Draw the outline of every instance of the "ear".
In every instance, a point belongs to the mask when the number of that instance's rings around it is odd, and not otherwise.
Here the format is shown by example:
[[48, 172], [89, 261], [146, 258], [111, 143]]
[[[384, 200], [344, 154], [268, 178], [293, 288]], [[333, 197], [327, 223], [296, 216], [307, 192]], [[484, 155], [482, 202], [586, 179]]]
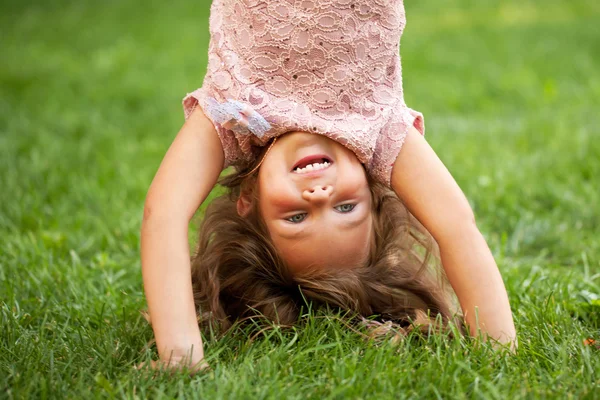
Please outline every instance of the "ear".
[[245, 190], [242, 191], [238, 200], [237, 201], [237, 211], [238, 215], [244, 218], [247, 217], [251, 210], [253, 205], [253, 197], [250, 191]]

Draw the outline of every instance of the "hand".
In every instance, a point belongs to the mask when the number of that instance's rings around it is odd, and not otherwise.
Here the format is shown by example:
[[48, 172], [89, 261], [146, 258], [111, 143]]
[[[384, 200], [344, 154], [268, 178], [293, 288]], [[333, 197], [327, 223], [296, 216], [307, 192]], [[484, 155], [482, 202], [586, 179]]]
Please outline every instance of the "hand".
[[139, 370], [150, 369], [158, 371], [166, 371], [175, 372], [184, 371], [188, 372], [192, 375], [204, 370], [209, 370], [210, 368], [209, 364], [205, 361], [203, 357], [198, 360], [193, 360], [189, 361], [187, 357], [179, 358], [173, 357], [169, 360], [151, 360], [147, 362], [143, 362], [134, 367], [135, 369]]

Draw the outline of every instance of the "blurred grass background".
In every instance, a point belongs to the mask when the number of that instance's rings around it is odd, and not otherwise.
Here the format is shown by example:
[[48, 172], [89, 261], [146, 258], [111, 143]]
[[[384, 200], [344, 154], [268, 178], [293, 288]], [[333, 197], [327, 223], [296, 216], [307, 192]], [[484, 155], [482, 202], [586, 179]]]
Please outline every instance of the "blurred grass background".
[[275, 329], [252, 341], [242, 332], [219, 340], [207, 338], [206, 351], [214, 371], [192, 379], [183, 375], [150, 377], [131, 368], [153, 354], [147, 345], [153, 334], [137, 310], [144, 308], [139, 257], [139, 229], [145, 193], [164, 153], [183, 122], [181, 97], [201, 85], [206, 63], [209, 2], [108, 0], [101, 2], [64, 0], [30, 1], [3, 0], [0, 9], [0, 397], [120, 397], [279, 398], [408, 397], [417, 398], [600, 398], [600, 351], [582, 344], [584, 339], [600, 337], [600, 2], [589, 0], [509, 1], [439, 0], [406, 1], [408, 25], [401, 45], [406, 103], [426, 115], [427, 138], [462, 187], [473, 206], [507, 284], [521, 344], [517, 356], [490, 353], [489, 349], [432, 339], [422, 344], [368, 344], [333, 319], [310, 319], [307, 328], [291, 332]]

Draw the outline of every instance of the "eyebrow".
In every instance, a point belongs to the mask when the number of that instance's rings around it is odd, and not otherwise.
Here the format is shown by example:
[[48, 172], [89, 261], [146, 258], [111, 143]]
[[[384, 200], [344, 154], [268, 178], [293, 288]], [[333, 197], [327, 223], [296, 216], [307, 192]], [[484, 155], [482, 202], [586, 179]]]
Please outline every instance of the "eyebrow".
[[[370, 216], [370, 212], [366, 212], [364, 217], [359, 219], [353, 220], [345, 220], [339, 224], [344, 231], [349, 231], [366, 222]], [[302, 239], [307, 237], [312, 234], [312, 230], [308, 230], [306, 229], [296, 230], [293, 232], [289, 233], [275, 232], [280, 237], [286, 239]]]

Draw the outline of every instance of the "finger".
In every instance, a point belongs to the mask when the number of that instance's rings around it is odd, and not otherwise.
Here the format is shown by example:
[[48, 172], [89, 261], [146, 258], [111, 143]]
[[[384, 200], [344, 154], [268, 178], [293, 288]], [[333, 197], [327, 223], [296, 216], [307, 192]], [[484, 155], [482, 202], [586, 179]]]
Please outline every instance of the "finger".
[[152, 360], [148, 360], [150, 361], [145, 361], [140, 363], [133, 367], [133, 368], [137, 370], [152, 369], [156, 369], [157, 363], [156, 365], [156, 361]]

